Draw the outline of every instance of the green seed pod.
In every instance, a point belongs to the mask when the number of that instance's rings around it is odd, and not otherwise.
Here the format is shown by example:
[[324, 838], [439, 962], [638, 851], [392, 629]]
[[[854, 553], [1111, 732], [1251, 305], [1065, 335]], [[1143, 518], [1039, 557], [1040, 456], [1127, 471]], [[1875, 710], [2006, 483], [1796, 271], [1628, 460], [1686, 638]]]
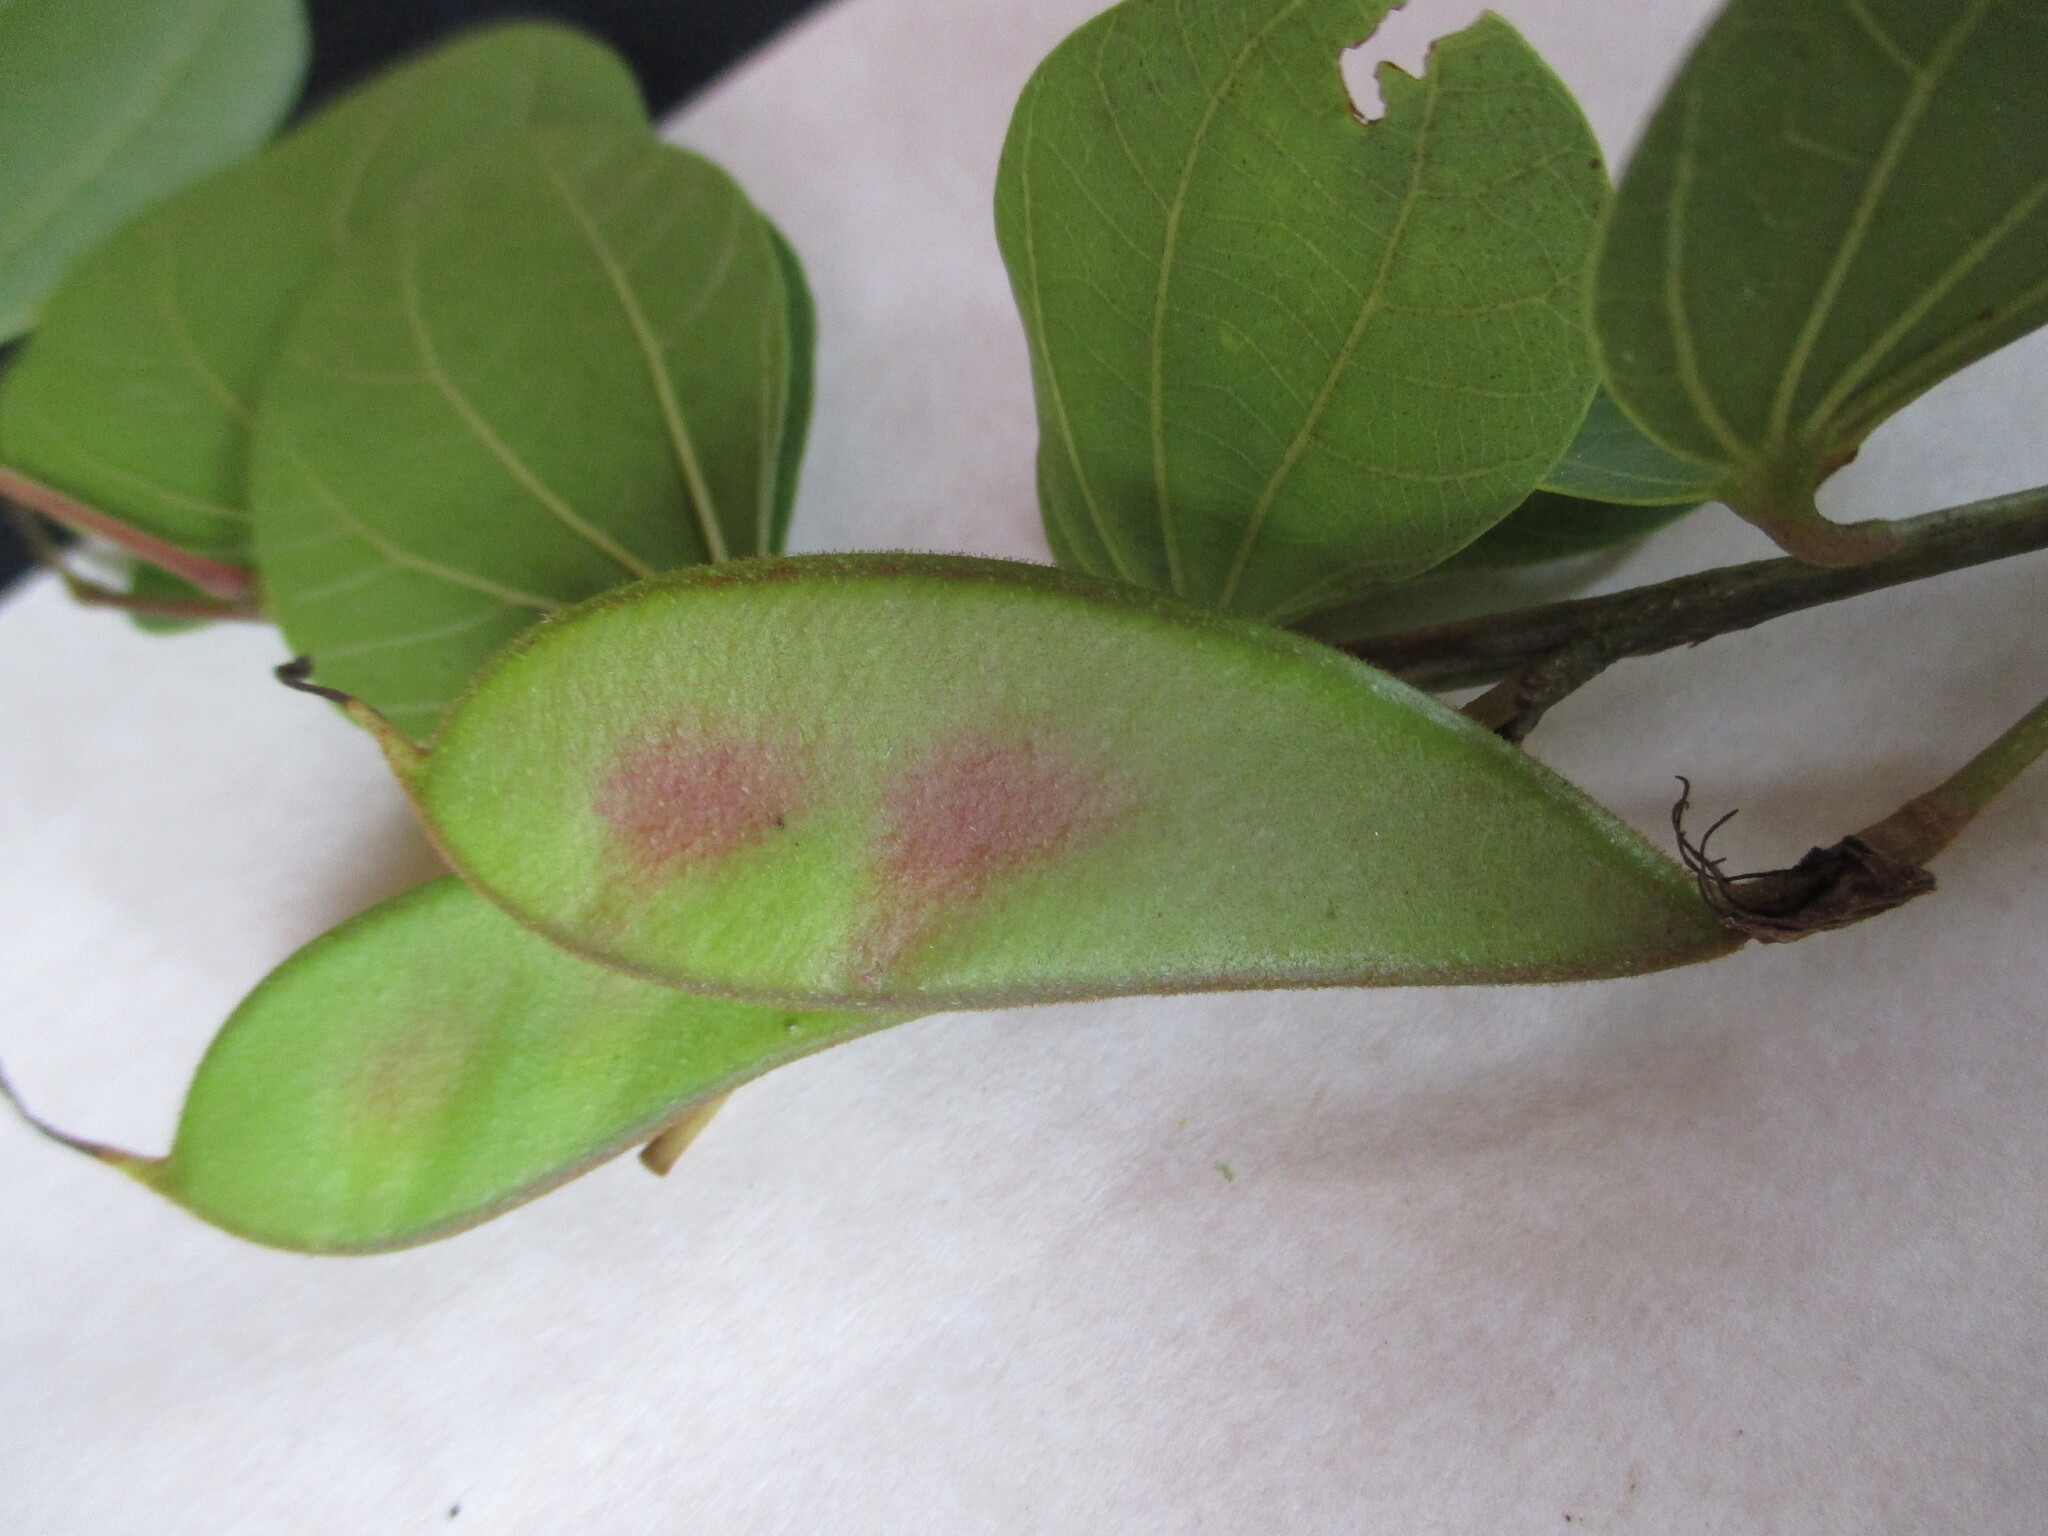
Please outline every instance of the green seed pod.
[[84, 1142], [32, 1121], [49, 1136], [111, 1164], [211, 1224], [264, 1245], [316, 1253], [368, 1253], [418, 1245], [477, 1225], [653, 1137], [649, 1166], [664, 1167], [733, 1087], [786, 1062], [900, 1021], [891, 1016], [794, 1013], [684, 995], [582, 962], [526, 932], [450, 877], [379, 905], [299, 950], [254, 990], [215, 1039], [192, 1082], [169, 1156], [158, 1159]]
[[355, 704], [381, 736], [433, 835], [463, 875], [521, 921], [577, 953], [676, 987], [786, 1006], [936, 1010], [1127, 994], [1241, 988], [1557, 981], [1637, 973], [1714, 957], [1735, 946], [1678, 867], [1548, 769], [1428, 697], [1310, 641], [1141, 590], [1030, 565], [951, 557], [876, 555], [754, 560], [622, 588], [532, 632], [483, 673], [425, 753]]

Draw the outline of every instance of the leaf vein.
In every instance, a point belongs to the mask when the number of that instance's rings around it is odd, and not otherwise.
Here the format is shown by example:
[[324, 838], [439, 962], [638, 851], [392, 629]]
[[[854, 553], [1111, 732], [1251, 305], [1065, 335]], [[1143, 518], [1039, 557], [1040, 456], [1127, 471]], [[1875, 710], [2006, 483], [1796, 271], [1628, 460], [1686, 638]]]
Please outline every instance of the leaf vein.
[[1309, 447], [1368, 332], [1379, 314], [1428, 164], [1428, 144], [1440, 95], [1439, 71], [1426, 75], [1424, 109], [1411, 165], [1408, 190], [1386, 241], [1372, 284], [1345, 341], [1330, 366], [1313, 405], [1275, 469], [1251, 515], [1217, 602], [1228, 609], [1243, 579], [1279, 495]]
[[402, 285], [407, 324], [431, 384], [456, 413], [467, 429], [534, 500], [567, 528], [638, 579], [655, 574], [651, 568], [583, 518], [544, 483], [512, 448], [502, 440], [447, 372], [427, 326], [418, 285], [416, 246], [409, 227], [402, 249]]
[[[542, 156], [543, 169], [610, 284], [617, 303], [637, 343], [664, 419], [670, 445], [688, 491], [709, 562], [719, 564], [730, 558], [716, 504], [660, 343], [648, 322], [636, 294], [592, 218], [551, 162]], [[739, 220], [748, 210], [735, 203], [733, 227], [727, 244], [737, 247]], [[642, 567], [637, 574], [650, 575], [652, 570]], [[700, 302], [709, 298], [709, 287]]]

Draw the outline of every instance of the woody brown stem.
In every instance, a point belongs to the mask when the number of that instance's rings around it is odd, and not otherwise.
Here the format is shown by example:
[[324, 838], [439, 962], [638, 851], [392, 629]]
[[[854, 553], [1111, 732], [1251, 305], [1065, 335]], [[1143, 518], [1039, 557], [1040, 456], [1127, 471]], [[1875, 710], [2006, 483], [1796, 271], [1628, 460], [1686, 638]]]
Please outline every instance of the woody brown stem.
[[[1439, 691], [1497, 683], [1578, 649], [1579, 666], [1561, 665], [1554, 676], [1533, 673], [1526, 692], [1545, 709], [1616, 661], [1689, 646], [1802, 610], [2048, 547], [2048, 488], [2039, 488], [1897, 522], [1898, 544], [1891, 554], [1862, 565], [1828, 570], [1789, 557], [1724, 568], [1605, 596], [1561, 602], [1394, 635], [1372, 636], [1339, 647], [1420, 688]], [[1585, 657], [1605, 657], [1590, 672], [1584, 669]]]

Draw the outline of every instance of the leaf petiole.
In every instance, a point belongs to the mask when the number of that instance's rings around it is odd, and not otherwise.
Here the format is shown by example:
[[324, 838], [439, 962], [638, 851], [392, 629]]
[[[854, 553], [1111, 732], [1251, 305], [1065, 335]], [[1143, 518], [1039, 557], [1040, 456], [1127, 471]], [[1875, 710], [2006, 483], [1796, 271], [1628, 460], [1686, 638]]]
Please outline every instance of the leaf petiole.
[[235, 620], [260, 621], [262, 616], [253, 603], [198, 599], [157, 598], [116, 590], [79, 575], [66, 564], [63, 551], [46, 531], [36, 514], [10, 504], [5, 507], [9, 520], [38, 565], [55, 575], [73, 601], [83, 606], [115, 609], [142, 617], [192, 621]]
[[181, 579], [228, 604], [246, 604], [253, 590], [254, 572], [248, 568], [197, 555], [155, 537], [6, 466], [0, 464], [0, 497], [75, 531], [97, 537]]

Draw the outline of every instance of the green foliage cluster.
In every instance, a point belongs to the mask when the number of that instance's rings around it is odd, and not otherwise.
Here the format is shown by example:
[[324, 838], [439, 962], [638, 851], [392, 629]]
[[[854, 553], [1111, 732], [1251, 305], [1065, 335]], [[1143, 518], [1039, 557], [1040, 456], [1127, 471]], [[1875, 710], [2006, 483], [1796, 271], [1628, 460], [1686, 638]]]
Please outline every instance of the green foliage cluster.
[[[393, 72], [111, 233], [49, 290], [52, 269], [277, 118], [302, 35], [282, 4], [127, 0], [158, 28], [119, 71], [82, 55], [60, 67], [121, 86], [70, 132], [82, 143], [125, 110], [162, 113], [161, 151], [97, 185], [57, 129], [0, 175], [0, 233], [0, 303], [39, 321], [0, 389], [0, 464], [26, 500], [138, 554], [129, 608], [263, 615], [312, 660], [290, 673], [371, 730], [456, 874], [373, 910], [294, 955], [238, 1009], [201, 1067], [167, 1158], [80, 1145], [231, 1232], [287, 1248], [352, 1253], [419, 1243], [475, 1223], [649, 1137], [663, 1165], [732, 1087], [790, 1059], [923, 1012], [1137, 992], [1594, 979], [1710, 959], [1739, 946], [1715, 865], [1684, 869], [1468, 714], [1286, 628], [1373, 603], [1425, 575], [1550, 563], [1641, 537], [1708, 500], [1723, 500], [1808, 561], [1845, 565], [1892, 549], [1898, 530], [1824, 522], [1812, 493], [1890, 412], [2048, 316], [2048, 13], [2017, 0], [1731, 0], [1675, 81], [1618, 193], [1571, 95], [1509, 24], [1492, 15], [1438, 44], [1421, 78], [1382, 67], [1383, 116], [1357, 114], [1336, 66], [1385, 16], [1387, 0], [1123, 0], [1061, 44], [1026, 87], [1000, 167], [995, 220], [1032, 350], [1046, 534], [1061, 568], [907, 554], [780, 558], [809, 410], [814, 321], [797, 257], [728, 176], [655, 140], [619, 63], [575, 33], [528, 24], [470, 36]], [[203, 68], [235, 73], [199, 115], [163, 80]], [[2002, 783], [2041, 747], [2030, 726], [1973, 783]]]
[[11, 465], [153, 539], [212, 561], [256, 569], [264, 611], [334, 676], [425, 735], [464, 678], [523, 627], [581, 598], [689, 561], [771, 552], [785, 533], [808, 408], [811, 311], [798, 267], [778, 233], [716, 166], [653, 138], [631, 74], [602, 46], [556, 25], [516, 24], [465, 37], [382, 77], [311, 118], [259, 155], [179, 193], [99, 246], [61, 284], [0, 394], [0, 455]]

